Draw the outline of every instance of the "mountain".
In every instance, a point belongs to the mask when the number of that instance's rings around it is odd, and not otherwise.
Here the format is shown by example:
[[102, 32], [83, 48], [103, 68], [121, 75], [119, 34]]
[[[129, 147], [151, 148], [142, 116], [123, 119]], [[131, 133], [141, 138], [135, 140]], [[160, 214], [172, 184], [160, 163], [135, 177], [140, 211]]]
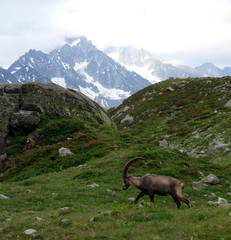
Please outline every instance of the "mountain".
[[137, 73], [129, 71], [109, 57], [103, 52], [99, 50], [89, 41], [84, 37], [80, 37], [78, 38], [70, 38], [66, 39], [66, 44], [54, 50], [48, 54], [46, 54], [41, 51], [31, 50], [22, 56], [9, 67], [8, 71], [13, 76], [7, 80], [3, 80], [0, 82], [15, 82], [15, 77], [19, 83], [34, 82], [55, 83], [67, 88], [71, 88], [81, 92], [98, 103], [106, 109], [118, 105], [126, 98], [137, 91], [151, 84], [150, 82], [137, 74]]
[[106, 54], [107, 54], [122, 65], [131, 71], [134, 71], [150, 81], [152, 83], [158, 82], [172, 77], [177, 78], [183, 78], [199, 76], [195, 69], [182, 65], [176, 65], [165, 63], [155, 58], [152, 54], [148, 52], [143, 49], [139, 49], [132, 46], [128, 46], [130, 47], [120, 48], [110, 47], [104, 50]]
[[120, 47], [122, 48], [110, 47], [105, 49], [105, 53], [119, 63], [131, 71], [134, 71], [150, 81], [152, 83], [154, 83], [171, 78], [177, 78], [200, 77], [216, 77], [231, 76], [231, 67], [226, 67], [223, 69], [220, 68], [211, 63], [205, 63], [201, 65], [194, 68], [183, 65], [176, 65], [164, 62], [160, 60], [155, 58], [151, 53], [142, 49], [135, 48], [133, 45], [128, 47]]
[[17, 82], [17, 78], [13, 75], [7, 70], [4, 69], [0, 67], [0, 83], [15, 83]]
[[226, 67], [223, 69], [216, 67], [214, 64], [210, 63], [205, 63], [199, 66], [195, 67], [195, 69], [201, 76], [205, 77], [209, 76], [210, 77], [216, 77], [231, 76], [231, 67]]

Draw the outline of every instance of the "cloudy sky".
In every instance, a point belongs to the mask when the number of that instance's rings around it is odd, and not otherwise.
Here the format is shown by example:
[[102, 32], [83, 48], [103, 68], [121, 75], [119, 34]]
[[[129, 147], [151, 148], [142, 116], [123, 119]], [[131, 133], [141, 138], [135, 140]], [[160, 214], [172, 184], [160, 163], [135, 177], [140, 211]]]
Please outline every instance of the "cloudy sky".
[[57, 47], [63, 44], [66, 36], [71, 37], [80, 35], [84, 35], [96, 45], [101, 50], [109, 45], [120, 46], [135, 45], [151, 52], [158, 58], [168, 62], [196, 66], [208, 61], [213, 63], [220, 67], [227, 66], [231, 66], [231, 0], [6, 0], [0, 0], [0, 66], [6, 68], [21, 56], [31, 49], [41, 50], [47, 53]]

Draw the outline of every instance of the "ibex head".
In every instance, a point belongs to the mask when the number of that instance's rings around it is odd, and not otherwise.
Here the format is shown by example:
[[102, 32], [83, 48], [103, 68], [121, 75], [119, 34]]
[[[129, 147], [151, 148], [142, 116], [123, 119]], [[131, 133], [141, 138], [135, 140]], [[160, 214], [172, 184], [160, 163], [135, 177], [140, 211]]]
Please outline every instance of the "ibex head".
[[132, 163], [137, 161], [146, 160], [145, 158], [141, 157], [137, 157], [135, 158], [134, 158], [129, 161], [125, 164], [122, 172], [123, 176], [123, 185], [122, 189], [124, 190], [128, 189], [131, 184], [130, 179], [133, 177], [131, 176], [127, 176], [127, 172], [129, 167], [130, 167]]

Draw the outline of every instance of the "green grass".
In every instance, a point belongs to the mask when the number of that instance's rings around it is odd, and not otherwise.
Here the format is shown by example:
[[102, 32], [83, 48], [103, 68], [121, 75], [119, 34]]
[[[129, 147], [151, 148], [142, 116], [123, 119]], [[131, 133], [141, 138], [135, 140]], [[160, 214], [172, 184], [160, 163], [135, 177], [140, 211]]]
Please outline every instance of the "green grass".
[[[23, 232], [30, 228], [37, 229], [36, 237], [31, 237], [31, 239], [66, 239], [69, 235], [69, 239], [215, 239], [229, 239], [230, 233], [230, 208], [211, 207], [206, 203], [210, 200], [202, 195], [213, 192], [220, 196], [230, 200], [226, 194], [229, 188], [226, 177], [222, 176], [222, 172], [214, 166], [210, 166], [208, 171], [220, 173], [222, 183], [220, 187], [209, 186], [202, 190], [198, 191], [191, 188], [190, 183], [199, 177], [181, 176], [181, 181], [187, 180], [184, 191], [185, 195], [189, 198], [192, 205], [191, 210], [182, 204], [182, 211], [177, 210], [175, 203], [170, 197], [155, 196], [155, 205], [150, 204], [147, 196], [143, 197], [135, 207], [127, 198], [136, 196], [140, 191], [131, 186], [126, 192], [121, 189], [122, 183], [121, 170], [123, 165], [132, 154], [123, 149], [120, 153], [119, 159], [115, 157], [115, 152], [110, 153], [105, 157], [89, 161], [87, 165], [82, 167], [72, 167], [60, 172], [50, 173], [16, 182], [1, 182], [0, 187], [0, 192], [10, 197], [10, 199], [2, 201], [0, 207], [1, 214], [0, 221], [2, 239], [29, 239]], [[152, 168], [141, 164], [138, 169], [130, 168], [131, 173], [143, 174]], [[100, 187], [91, 188], [87, 186], [96, 182]], [[45, 220], [36, 222], [36, 216]], [[60, 210], [64, 207], [70, 207], [66, 210]], [[93, 222], [89, 222], [91, 218], [95, 218]], [[113, 211], [108, 216], [107, 211]], [[69, 219], [63, 223], [62, 219]], [[140, 209], [139, 204], [144, 205]], [[133, 151], [134, 156], [138, 153]], [[114, 192], [107, 191], [108, 188]], [[103, 212], [104, 214], [96, 216]]]
[[[229, 240], [231, 235], [230, 220], [231, 207], [218, 207], [209, 205], [207, 201], [217, 201], [218, 197], [226, 198], [231, 204], [230, 188], [231, 184], [230, 175], [231, 171], [230, 156], [219, 154], [210, 158], [200, 158], [198, 154], [193, 157], [179, 150], [194, 150], [199, 152], [207, 147], [220, 134], [224, 142], [228, 142], [230, 134], [230, 111], [223, 107], [229, 98], [230, 78], [224, 78], [215, 80], [209, 79], [194, 79], [165, 81], [141, 90], [135, 95], [124, 101], [123, 104], [109, 113], [114, 116], [119, 130], [93, 123], [50, 116], [41, 116], [42, 120], [40, 125], [30, 136], [34, 137], [32, 142], [27, 142], [28, 136], [8, 136], [7, 144], [0, 154], [6, 152], [10, 159], [0, 164], [1, 179], [0, 184], [0, 193], [9, 196], [9, 200], [0, 200], [0, 239], [19, 240], [40, 239], [46, 240], [61, 239], [78, 239], [137, 240], [141, 239], [180, 240], [208, 239], [213, 240]], [[140, 155], [148, 160], [144, 163], [134, 163], [129, 169], [129, 174], [136, 176], [141, 176], [149, 173], [170, 175], [179, 179], [185, 186], [183, 193], [190, 201], [192, 208], [188, 209], [183, 202], [180, 212], [170, 196], [155, 196], [155, 205], [150, 203], [148, 196], [144, 196], [135, 206], [129, 198], [138, 196], [139, 190], [131, 186], [128, 190], [122, 191], [122, 170], [125, 163], [132, 158]], [[192, 181], [199, 181], [201, 177], [201, 171], [205, 176], [213, 172], [220, 180], [221, 184], [217, 186], [209, 185], [200, 190], [196, 190], [191, 187]], [[75, 154], [65, 157], [61, 157], [56, 153], [60, 147], [67, 147]], [[165, 139], [174, 147], [179, 149], [159, 148], [159, 140]], [[132, 123], [119, 123], [128, 113], [136, 120]], [[37, 231], [34, 236], [27, 236], [23, 232], [31, 227]], [[175, 88], [174, 92], [165, 92], [168, 86]], [[130, 107], [126, 111], [116, 114], [126, 106]], [[212, 193], [216, 193], [216, 198], [207, 198]], [[92, 188], [88, 186], [94, 183], [100, 186]], [[195, 138], [195, 131], [199, 133], [200, 138]], [[37, 222], [36, 217], [44, 219]], [[206, 98], [204, 90], [208, 89]], [[224, 100], [214, 101], [220, 97]], [[210, 138], [203, 139], [210, 134]]]

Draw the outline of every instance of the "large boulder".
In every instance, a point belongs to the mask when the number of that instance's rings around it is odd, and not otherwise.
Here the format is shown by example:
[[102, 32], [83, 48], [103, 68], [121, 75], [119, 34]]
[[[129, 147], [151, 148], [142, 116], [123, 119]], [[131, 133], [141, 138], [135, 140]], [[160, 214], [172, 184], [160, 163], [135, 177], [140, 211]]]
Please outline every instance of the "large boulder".
[[34, 130], [38, 125], [40, 121], [40, 115], [38, 112], [34, 111], [30, 111], [20, 110], [19, 112], [13, 113], [12, 114], [10, 118], [10, 132], [14, 134], [15, 135], [21, 135], [25, 133], [28, 133]]
[[[51, 83], [29, 82], [31, 83], [19, 84], [0, 84], [0, 123], [1, 121], [0, 130], [0, 147], [4, 144], [5, 138], [10, 131], [17, 134], [20, 134], [25, 131], [31, 131], [38, 123], [39, 118], [37, 114], [46, 114], [71, 118], [93, 122], [115, 127], [113, 121], [109, 118], [104, 109], [95, 102], [91, 100], [84, 95], [72, 89], [66, 89], [58, 85]], [[23, 130], [19, 131], [20, 127]]]

